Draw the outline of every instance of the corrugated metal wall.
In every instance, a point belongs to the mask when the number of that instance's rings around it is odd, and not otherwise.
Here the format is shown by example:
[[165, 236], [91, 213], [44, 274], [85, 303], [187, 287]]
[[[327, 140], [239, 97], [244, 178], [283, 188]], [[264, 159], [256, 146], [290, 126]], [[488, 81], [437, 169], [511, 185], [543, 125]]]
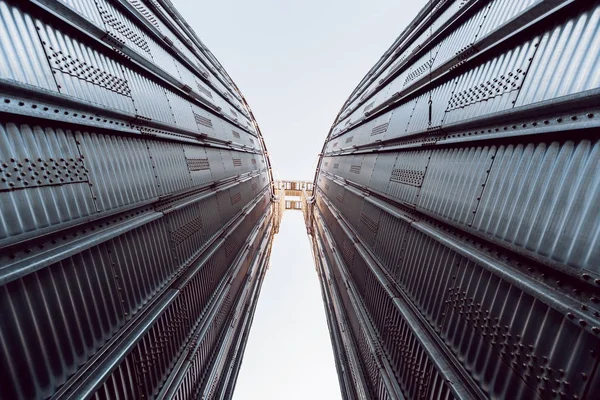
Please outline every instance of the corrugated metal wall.
[[273, 228], [273, 184], [269, 162], [258, 126], [242, 95], [225, 71], [167, 0], [0, 0], [0, 341], [0, 399], [161, 398], [230, 397], [268, 259]]
[[411, 398], [518, 398], [600, 398], [600, 210], [600, 5], [595, 1], [529, 0], [455, 1], [430, 2], [359, 84], [340, 111], [325, 142], [315, 182], [316, 188], [310, 223], [317, 269], [320, 275], [342, 390], [346, 399]]

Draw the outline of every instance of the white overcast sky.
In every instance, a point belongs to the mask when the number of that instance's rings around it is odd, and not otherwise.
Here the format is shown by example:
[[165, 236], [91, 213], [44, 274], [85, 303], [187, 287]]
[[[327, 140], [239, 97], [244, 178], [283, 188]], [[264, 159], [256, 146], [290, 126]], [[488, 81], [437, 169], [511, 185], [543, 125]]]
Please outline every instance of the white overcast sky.
[[[348, 96], [362, 78], [425, 4], [426, 0], [332, 0], [262, 0], [228, 1], [171, 0], [207, 46], [219, 60], [245, 96], [261, 128], [270, 156], [276, 179], [297, 180], [312, 180], [318, 155], [334, 118]], [[234, 396], [234, 400], [305, 399], [339, 399], [339, 390], [318, 283], [300, 213], [288, 212], [274, 244], [270, 270], [265, 281]]]

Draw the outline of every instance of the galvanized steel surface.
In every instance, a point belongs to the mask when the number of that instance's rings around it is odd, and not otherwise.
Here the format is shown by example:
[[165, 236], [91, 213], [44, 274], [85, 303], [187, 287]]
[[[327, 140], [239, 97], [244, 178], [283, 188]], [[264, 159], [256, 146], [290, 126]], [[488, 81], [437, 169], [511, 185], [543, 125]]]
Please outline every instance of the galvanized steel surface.
[[[489, 1], [446, 1], [427, 6], [360, 83], [339, 113], [326, 140], [315, 180], [315, 194], [308, 223], [338, 364], [339, 382], [346, 398], [398, 398], [391, 380], [405, 398], [599, 398], [600, 316], [600, 168], [600, 86], [599, 5], [595, 2], [550, 0], [532, 1], [493, 0]], [[344, 333], [349, 323], [351, 336]]]
[[273, 187], [270, 166], [260, 131], [244, 99], [222, 67], [168, 2], [132, 0], [35, 0], [24, 2], [0, 0], [0, 290], [0, 399], [81, 398], [192, 398], [204, 393], [232, 394], [238, 369], [251, 318], [268, 261], [274, 225]]

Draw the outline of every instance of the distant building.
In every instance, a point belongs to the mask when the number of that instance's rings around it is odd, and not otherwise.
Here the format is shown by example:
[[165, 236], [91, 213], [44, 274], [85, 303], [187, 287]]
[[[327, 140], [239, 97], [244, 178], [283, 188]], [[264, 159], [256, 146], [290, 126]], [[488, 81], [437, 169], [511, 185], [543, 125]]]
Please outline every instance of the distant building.
[[155, 399], [231, 398], [262, 281], [267, 268], [277, 213], [270, 167], [260, 130], [243, 96], [216, 59], [167, 0], [101, 0], [0, 2], [0, 398], [8, 400], [31, 399]]
[[317, 263], [342, 392], [346, 399], [467, 399], [600, 398], [600, 165], [600, 48], [599, 44], [600, 6], [595, 2], [493, 0], [489, 1], [430, 1], [362, 80], [341, 109], [322, 149], [308, 223]]

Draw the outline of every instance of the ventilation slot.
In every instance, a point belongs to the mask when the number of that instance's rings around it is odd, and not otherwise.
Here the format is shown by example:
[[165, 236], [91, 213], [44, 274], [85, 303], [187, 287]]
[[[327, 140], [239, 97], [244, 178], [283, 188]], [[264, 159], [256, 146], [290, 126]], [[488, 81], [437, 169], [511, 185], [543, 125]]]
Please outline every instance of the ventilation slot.
[[339, 167], [339, 163], [334, 163], [333, 168], [334, 169], [338, 169]]
[[353, 136], [348, 137], [345, 141], [345, 143], [351, 143], [353, 140]]
[[240, 201], [241, 199], [241, 194], [239, 193], [234, 194], [236, 195], [231, 196], [230, 200], [232, 205], [233, 205]]
[[344, 239], [342, 250], [343, 256], [349, 266], [351, 266], [352, 265], [354, 260], [355, 252], [354, 246], [350, 243], [348, 239]]
[[237, 138], [238, 140], [240, 137], [240, 133], [236, 131], [232, 130], [232, 133], [233, 137]]
[[377, 233], [378, 229], [378, 224], [365, 214], [361, 214], [360, 221], [367, 229], [374, 237]]
[[203, 226], [202, 222], [201, 217], [197, 217], [192, 220], [183, 226], [171, 233], [172, 243], [174, 247], [178, 246], [195, 233], [202, 230]]
[[227, 258], [230, 258], [234, 253], [237, 246], [236, 240], [234, 236], [230, 236], [230, 240], [225, 244], [225, 253]]
[[389, 125], [389, 123], [385, 123], [374, 127], [372, 130], [371, 135], [372, 136], [378, 135], [386, 132]]
[[196, 82], [198, 90], [201, 93], [212, 99], [213, 97], [212, 93], [202, 85], [198, 82]]
[[208, 159], [206, 158], [187, 158], [186, 160], [189, 172], [190, 171], [210, 170], [210, 164]]
[[202, 116], [194, 112], [194, 118], [197, 124], [200, 125], [211, 128], [213, 128], [213, 126], [212, 121], [208, 118]]
[[351, 165], [350, 169], [350, 173], [359, 174], [360, 174], [361, 168], [361, 166], [359, 165]]
[[241, 159], [235, 159], [234, 157], [233, 162], [233, 166], [236, 167], [240, 167], [242, 166], [242, 162]]
[[414, 70], [409, 73], [406, 78], [404, 84], [405, 85], [419, 77], [430, 69], [430, 68], [435, 60], [431, 59], [422, 64], [421, 66]]
[[413, 186], [420, 187], [423, 181], [424, 175], [424, 171], [417, 170], [403, 169], [393, 169], [391, 176], [390, 181], [404, 184]]

